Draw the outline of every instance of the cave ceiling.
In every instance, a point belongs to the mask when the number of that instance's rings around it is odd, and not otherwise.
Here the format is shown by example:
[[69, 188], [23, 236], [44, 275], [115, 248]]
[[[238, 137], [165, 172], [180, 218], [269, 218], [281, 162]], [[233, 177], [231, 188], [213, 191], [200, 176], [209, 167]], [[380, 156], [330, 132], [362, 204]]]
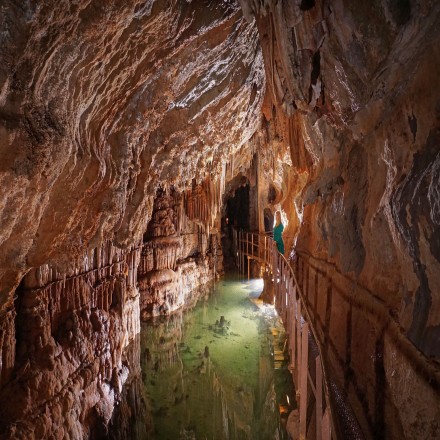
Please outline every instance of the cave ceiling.
[[95, 1], [69, 1], [27, 2], [24, 6], [12, 1], [2, 2], [0, 49], [0, 215], [1, 231], [0, 280], [2, 294], [7, 295], [28, 269], [50, 261], [61, 266], [105, 240], [111, 240], [121, 246], [129, 246], [141, 237], [151, 214], [153, 198], [158, 187], [174, 187], [181, 191], [208, 177], [213, 180], [220, 180], [229, 157], [240, 152], [258, 127], [265, 81], [262, 56], [255, 23], [247, 23], [237, 2], [131, 1], [104, 2]]

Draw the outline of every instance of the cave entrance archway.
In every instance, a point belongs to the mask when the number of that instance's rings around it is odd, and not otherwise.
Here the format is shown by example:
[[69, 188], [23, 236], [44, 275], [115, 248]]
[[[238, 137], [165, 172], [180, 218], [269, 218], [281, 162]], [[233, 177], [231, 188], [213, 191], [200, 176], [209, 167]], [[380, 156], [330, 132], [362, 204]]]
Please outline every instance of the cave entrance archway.
[[237, 230], [242, 230], [249, 231], [250, 208], [249, 201], [249, 197], [250, 191], [249, 182], [244, 176], [240, 180], [240, 184], [235, 188], [230, 196], [225, 199], [225, 222]]
[[222, 220], [222, 245], [225, 268], [232, 269], [235, 265], [235, 256], [233, 246], [233, 231], [238, 230], [250, 231], [251, 206], [250, 199], [250, 183], [248, 178], [242, 175], [238, 175], [228, 183], [223, 199]]

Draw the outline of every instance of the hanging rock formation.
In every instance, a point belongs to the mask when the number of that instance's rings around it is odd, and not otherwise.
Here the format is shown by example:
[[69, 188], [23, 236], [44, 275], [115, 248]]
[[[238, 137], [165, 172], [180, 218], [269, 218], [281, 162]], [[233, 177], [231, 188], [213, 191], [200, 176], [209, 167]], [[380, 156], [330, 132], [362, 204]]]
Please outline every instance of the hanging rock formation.
[[[128, 423], [129, 410], [115, 411], [115, 405], [127, 399], [138, 406], [127, 390], [136, 388], [136, 361], [127, 353], [140, 329], [140, 307], [149, 316], [181, 306], [195, 285], [206, 282], [216, 274], [212, 263], [218, 259], [217, 271], [221, 272], [221, 255], [215, 243], [216, 223], [229, 159], [244, 148], [259, 124], [264, 84], [264, 73], [256, 26], [245, 21], [237, 2], [127, 1], [50, 1], [43, 4], [5, 0], [0, 8], [0, 283], [0, 435], [9, 438], [96, 438], [104, 436], [117, 417], [122, 428]], [[155, 198], [159, 187], [174, 191], [168, 207], [166, 198]], [[175, 296], [175, 278], [186, 294]]]
[[210, 3], [198, 2], [146, 2], [134, 0], [105, 4], [97, 1], [64, 1], [19, 7], [12, 1], [6, 1], [2, 7], [0, 56], [3, 61], [0, 66], [1, 142], [0, 146], [1, 188], [0, 276], [2, 305], [11, 296], [25, 272], [50, 261], [65, 266], [72, 257], [109, 239], [122, 246], [137, 242], [142, 236], [150, 217], [156, 188], [165, 182], [179, 190], [191, 189], [193, 178], [200, 182], [209, 175], [213, 182], [221, 179], [224, 163], [253, 133], [259, 120], [264, 77], [256, 27], [245, 22], [238, 5], [233, 2]]
[[244, 13], [249, 20], [256, 19], [265, 63], [268, 94], [264, 101], [263, 148], [261, 171], [272, 181], [275, 197], [273, 204], [286, 212], [289, 223], [285, 233], [296, 240], [297, 275], [313, 311], [330, 366], [338, 383], [354, 409], [367, 438], [436, 438], [440, 436], [440, 343], [440, 219], [439, 136], [440, 58], [439, 45], [440, 4], [430, 1], [395, 1], [359, 2], [299, 0], [290, 2], [241, 0]]
[[207, 191], [210, 185], [205, 182], [205, 185], [194, 185], [194, 189], [187, 191], [183, 197], [178, 195], [175, 190], [171, 190], [171, 196], [164, 193], [159, 193], [154, 202], [152, 217], [148, 225], [143, 244], [141, 260], [138, 271], [140, 296], [141, 300], [141, 314], [144, 319], [162, 314], [170, 313], [194, 302], [191, 298], [196, 292], [199, 287], [216, 278], [222, 271], [222, 254], [217, 245], [218, 241], [216, 223], [214, 215], [212, 201], [208, 199]]
[[31, 270], [25, 277], [17, 293], [15, 312], [15, 337], [4, 338], [1, 347], [2, 356], [9, 361], [0, 366], [3, 388], [1, 392], [0, 433], [7, 438], [19, 438], [40, 439], [52, 436], [56, 438], [82, 438], [98, 436], [96, 429], [105, 432], [112, 417], [115, 403], [119, 401], [132, 366], [127, 360], [126, 349], [139, 331], [139, 296], [136, 287], [136, 269], [139, 263], [140, 249], [134, 249], [127, 254], [107, 243], [84, 257], [73, 273], [61, 273], [48, 265]]
[[218, 249], [219, 216], [227, 183], [246, 175], [253, 209], [248, 222], [263, 229], [263, 209], [282, 209], [287, 247], [295, 246], [295, 271], [310, 308], [333, 378], [352, 407], [367, 438], [439, 438], [440, 348], [440, 102], [439, 3], [432, 0], [379, 0], [372, 2], [309, 0], [240, 0], [243, 13], [236, 2], [96, 0], [30, 2], [3, 1], [0, 8], [0, 393], [0, 434], [10, 438], [94, 438], [105, 435], [118, 418], [122, 439], [131, 413], [124, 403], [132, 402], [143, 415], [143, 407], [128, 391], [139, 387], [139, 356], [128, 354], [139, 330], [139, 318], [172, 312], [192, 299], [191, 288], [221, 273], [221, 253]]

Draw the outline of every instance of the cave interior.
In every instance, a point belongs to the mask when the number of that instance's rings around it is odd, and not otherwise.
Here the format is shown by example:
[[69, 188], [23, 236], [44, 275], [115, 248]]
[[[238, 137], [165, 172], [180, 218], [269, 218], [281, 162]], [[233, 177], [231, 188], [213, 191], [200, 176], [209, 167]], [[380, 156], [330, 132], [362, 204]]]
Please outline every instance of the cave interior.
[[[291, 263], [306, 300], [326, 366], [365, 439], [440, 439], [440, 80], [440, 3], [433, 0], [377, 0], [373, 2], [306, 0], [147, 1], [49, 0], [44, 2], [0, 0], [0, 439], [68, 439], [129, 438], [128, 427], [140, 412], [149, 412], [142, 402], [139, 335], [143, 321], [178, 313], [196, 302], [204, 287], [237, 269], [235, 234], [239, 230], [272, 236], [276, 212], [281, 212], [286, 259]], [[252, 275], [259, 275], [260, 268], [253, 264]]]

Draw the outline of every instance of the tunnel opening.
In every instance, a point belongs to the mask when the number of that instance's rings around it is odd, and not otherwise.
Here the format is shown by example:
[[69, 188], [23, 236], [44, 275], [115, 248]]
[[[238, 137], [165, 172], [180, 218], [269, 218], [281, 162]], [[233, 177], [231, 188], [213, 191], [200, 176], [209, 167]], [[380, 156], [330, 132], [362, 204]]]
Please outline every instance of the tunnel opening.
[[311, 9], [315, 6], [315, 0], [302, 0], [300, 5], [300, 9], [304, 11], [307, 11]]
[[244, 176], [239, 176], [238, 182], [231, 183], [231, 188], [229, 192], [225, 197], [226, 213], [225, 222], [231, 225], [234, 229], [239, 230], [250, 231], [250, 187], [248, 178]]
[[237, 253], [234, 235], [239, 231], [250, 231], [250, 215], [251, 211], [250, 204], [250, 184], [249, 179], [245, 176], [240, 174], [230, 181], [227, 186], [223, 200], [223, 205], [221, 223], [221, 242], [223, 254], [223, 258], [225, 270], [232, 271], [236, 269], [236, 263]]

